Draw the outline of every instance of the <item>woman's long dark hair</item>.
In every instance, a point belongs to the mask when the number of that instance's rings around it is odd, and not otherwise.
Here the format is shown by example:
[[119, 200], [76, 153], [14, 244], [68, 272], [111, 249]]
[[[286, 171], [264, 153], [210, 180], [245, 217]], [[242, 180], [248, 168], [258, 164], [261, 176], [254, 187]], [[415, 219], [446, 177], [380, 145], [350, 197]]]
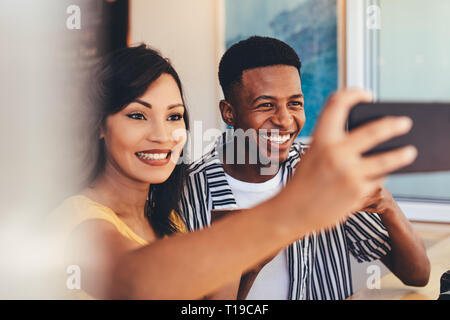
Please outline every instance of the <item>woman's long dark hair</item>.
[[[88, 117], [86, 121], [88, 137], [91, 146], [87, 161], [91, 163], [89, 175], [86, 182], [90, 184], [104, 171], [106, 158], [103, 139], [99, 139], [100, 130], [108, 116], [120, 111], [133, 101], [145, 93], [149, 86], [163, 74], [168, 74], [172, 76], [177, 84], [184, 102], [181, 82], [177, 73], [166, 58], [162, 57], [159, 52], [143, 44], [135, 47], [122, 48], [107, 55], [94, 69], [87, 89], [89, 104]], [[158, 236], [170, 235], [178, 230], [170, 218], [172, 210], [179, 214], [179, 204], [185, 181], [187, 165], [182, 161], [176, 167], [168, 179], [163, 183], [151, 185], [148, 197], [149, 201], [145, 214], [154, 230]], [[189, 131], [189, 117], [185, 109], [184, 118], [185, 126]]]

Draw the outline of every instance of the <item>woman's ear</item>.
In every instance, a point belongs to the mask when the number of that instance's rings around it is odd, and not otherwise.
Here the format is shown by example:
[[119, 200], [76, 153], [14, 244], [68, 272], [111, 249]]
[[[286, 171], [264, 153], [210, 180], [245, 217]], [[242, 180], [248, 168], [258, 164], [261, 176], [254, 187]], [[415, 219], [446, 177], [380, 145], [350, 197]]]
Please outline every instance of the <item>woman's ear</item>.
[[104, 139], [105, 135], [104, 124], [100, 125], [99, 129], [98, 133], [99, 131], [98, 139], [99, 137], [99, 141], [100, 140]]
[[223, 121], [228, 125], [234, 127], [236, 119], [236, 113], [234, 107], [229, 102], [225, 100], [221, 100], [220, 103], [220, 110]]

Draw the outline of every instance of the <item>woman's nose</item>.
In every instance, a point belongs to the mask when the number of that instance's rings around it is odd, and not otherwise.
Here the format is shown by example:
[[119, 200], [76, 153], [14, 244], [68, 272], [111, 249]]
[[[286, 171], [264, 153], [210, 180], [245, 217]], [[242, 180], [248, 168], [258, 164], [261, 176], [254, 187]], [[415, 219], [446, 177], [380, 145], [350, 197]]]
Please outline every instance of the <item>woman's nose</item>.
[[153, 142], [156, 142], [163, 143], [171, 140], [171, 136], [168, 128], [163, 121], [153, 121], [149, 127], [148, 130], [148, 137], [147, 139]]

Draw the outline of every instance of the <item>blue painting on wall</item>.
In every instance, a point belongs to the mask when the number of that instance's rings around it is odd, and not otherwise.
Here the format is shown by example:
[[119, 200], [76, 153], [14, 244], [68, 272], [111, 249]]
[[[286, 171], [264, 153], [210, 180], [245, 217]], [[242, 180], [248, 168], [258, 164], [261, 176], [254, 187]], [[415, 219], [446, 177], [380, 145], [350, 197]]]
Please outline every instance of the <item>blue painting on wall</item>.
[[274, 37], [287, 43], [295, 49], [302, 62], [301, 76], [302, 80], [302, 88], [305, 98], [306, 123], [299, 136], [310, 136], [314, 127], [321, 109], [329, 94], [337, 89], [338, 83], [337, 34], [337, 19], [336, 0], [226, 0], [226, 23], [225, 36], [227, 48], [239, 41], [254, 35]]

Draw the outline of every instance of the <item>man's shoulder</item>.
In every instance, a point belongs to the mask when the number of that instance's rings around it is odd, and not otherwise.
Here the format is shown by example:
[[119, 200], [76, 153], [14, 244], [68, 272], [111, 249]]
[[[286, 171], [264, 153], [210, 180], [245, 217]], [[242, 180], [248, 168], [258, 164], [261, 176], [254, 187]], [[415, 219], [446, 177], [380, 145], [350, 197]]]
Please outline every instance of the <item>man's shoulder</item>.
[[[212, 168], [215, 166], [221, 166], [220, 160], [217, 156], [217, 152], [215, 148], [212, 148], [198, 159], [194, 161], [188, 165], [188, 176], [197, 175], [203, 173], [207, 170]], [[295, 141], [291, 147], [288, 158], [286, 161], [292, 165], [299, 161], [301, 157], [309, 146], [299, 141]]]
[[214, 142], [212, 147], [199, 158], [188, 165], [188, 176], [192, 176], [195, 175], [200, 174], [211, 168], [215, 166], [221, 166], [218, 153], [218, 148], [223, 142], [224, 137], [225, 133], [221, 134], [223, 135], [218, 136]]
[[307, 148], [309, 146], [299, 141], [295, 141], [297, 142], [294, 142], [290, 149], [289, 153], [288, 158], [285, 163], [291, 164], [290, 165], [295, 167], [295, 166], [302, 156]]
[[188, 176], [190, 176], [198, 174], [203, 172], [214, 164], [216, 157], [215, 150], [213, 149], [206, 153], [201, 157], [188, 165]]
[[303, 155], [305, 151], [309, 148], [309, 144], [307, 144], [301, 141], [295, 141], [291, 147], [290, 152], [290, 153], [294, 153], [298, 156], [299, 156]]

